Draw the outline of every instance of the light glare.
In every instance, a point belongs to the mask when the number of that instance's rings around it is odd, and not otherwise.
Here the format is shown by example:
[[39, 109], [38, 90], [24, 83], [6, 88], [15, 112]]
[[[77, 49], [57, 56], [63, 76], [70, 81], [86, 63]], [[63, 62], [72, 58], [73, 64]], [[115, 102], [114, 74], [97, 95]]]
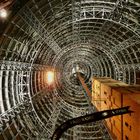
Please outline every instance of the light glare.
[[48, 71], [47, 74], [47, 82], [49, 85], [53, 83], [54, 81], [54, 72], [52, 71]]
[[7, 11], [5, 9], [1, 9], [0, 12], [0, 17], [2, 18], [6, 18], [7, 16]]

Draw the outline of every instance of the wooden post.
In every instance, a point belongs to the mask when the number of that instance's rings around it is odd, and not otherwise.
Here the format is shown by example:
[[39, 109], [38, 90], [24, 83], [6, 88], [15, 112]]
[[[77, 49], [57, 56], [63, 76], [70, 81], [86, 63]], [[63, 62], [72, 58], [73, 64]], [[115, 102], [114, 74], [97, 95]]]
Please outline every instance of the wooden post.
[[86, 84], [84, 79], [78, 71], [77, 74], [77, 75], [82, 85], [82, 86], [86, 92], [90, 100], [91, 98], [92, 100], [92, 96], [91, 92]]

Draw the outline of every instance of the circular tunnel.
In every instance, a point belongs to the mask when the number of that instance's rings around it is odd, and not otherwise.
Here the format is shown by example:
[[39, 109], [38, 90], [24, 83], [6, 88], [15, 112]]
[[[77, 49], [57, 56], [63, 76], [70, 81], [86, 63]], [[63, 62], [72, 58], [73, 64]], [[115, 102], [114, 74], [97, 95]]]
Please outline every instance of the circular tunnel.
[[[75, 75], [76, 70], [80, 71], [84, 76], [88, 86], [91, 87], [91, 79], [93, 76], [104, 77], [109, 77], [126, 83], [132, 85], [140, 84], [140, 3], [132, 0], [97, 0], [26, 0], [17, 1], [11, 0], [12, 5], [9, 8], [9, 15], [7, 19], [0, 19], [0, 62], [1, 66], [0, 75], [0, 129], [1, 133], [0, 138], [2, 140], [13, 140], [17, 139], [38, 140], [48, 139], [49, 140], [56, 128], [65, 121], [91, 112], [95, 109], [89, 102], [84, 92]], [[110, 140], [110, 138], [106, 131], [103, 131], [104, 126], [100, 122], [76, 126], [66, 131], [62, 136], [61, 140]], [[47, 86], [46, 75], [47, 71], [53, 69], [55, 73], [55, 84], [51, 87]]]

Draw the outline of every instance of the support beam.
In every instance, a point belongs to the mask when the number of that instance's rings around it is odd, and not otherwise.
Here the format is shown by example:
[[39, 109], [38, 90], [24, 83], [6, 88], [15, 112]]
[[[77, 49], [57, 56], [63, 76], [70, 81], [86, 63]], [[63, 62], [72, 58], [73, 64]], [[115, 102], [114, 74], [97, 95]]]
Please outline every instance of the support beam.
[[86, 84], [84, 79], [78, 71], [77, 75], [83, 87], [86, 92], [88, 97], [90, 98], [88, 99], [92, 99], [92, 95], [91, 92]]
[[129, 64], [119, 65], [119, 67], [122, 67], [124, 69], [134, 69], [132, 70], [136, 69], [134, 70], [140, 70], [140, 63], [132, 63], [134, 64]]
[[76, 44], [78, 47], [80, 44], [80, 22], [79, 24], [80, 20], [79, 22], [80, 17], [81, 7], [81, 0], [72, 0], [72, 27], [73, 41], [74, 46]]
[[[44, 130], [45, 133], [45, 129], [47, 130], [43, 123], [40, 122], [40, 120], [37, 115], [35, 111], [32, 106], [33, 106], [32, 103], [32, 101], [31, 103], [29, 97], [26, 96], [29, 94], [25, 95], [23, 95], [27, 97], [26, 100], [24, 99], [25, 100], [21, 100], [21, 102], [17, 104], [10, 109], [1, 114], [0, 115], [0, 131], [4, 130], [3, 129], [4, 124], [8, 122], [13, 118], [17, 116], [19, 114], [25, 113], [26, 114], [29, 116], [30, 116], [31, 119], [35, 121], [33, 122], [36, 123], [36, 127], [37, 126], [41, 129], [39, 130]], [[34, 96], [33, 95], [32, 99], [36, 97], [36, 95], [38, 95], [43, 92], [40, 92], [38, 93]], [[44, 90], [46, 90], [45, 88]]]
[[[114, 2], [95, 1], [83, 1], [82, 4], [91, 3], [90, 6], [82, 7], [80, 18], [80, 20], [91, 19], [103, 19], [107, 21], [109, 21], [120, 24], [126, 27], [130, 30], [135, 34], [139, 36], [140, 36], [140, 26], [139, 26], [137, 18], [133, 15], [131, 14], [127, 14], [122, 10], [126, 9], [130, 12], [128, 13], [133, 13], [132, 10], [131, 6], [133, 7], [130, 2], [119, 0], [117, 0], [116, 3]], [[137, 7], [139, 10], [139, 5], [136, 4], [135, 7]], [[138, 10], [134, 12], [136, 13], [135, 14], [139, 11]], [[106, 27], [108, 27], [107, 29], [110, 27], [108, 26]], [[104, 23], [103, 27], [105, 25]], [[106, 21], [105, 23], [107, 23]]]
[[8, 61], [2, 60], [4, 61], [0, 61], [0, 66], [1, 64], [0, 70], [5, 71], [30, 71], [31, 70], [36, 71], [40, 70], [41, 71], [45, 70], [49, 67], [48, 66], [39, 64], [34, 64], [21, 62], [15, 61]]
[[61, 51], [61, 48], [59, 46], [55, 41], [51, 35], [52, 34], [49, 34], [40, 22], [35, 15], [29, 8], [30, 7], [25, 6], [24, 7], [19, 14], [27, 24], [33, 28], [39, 36], [41, 40], [42, 39], [56, 54]]

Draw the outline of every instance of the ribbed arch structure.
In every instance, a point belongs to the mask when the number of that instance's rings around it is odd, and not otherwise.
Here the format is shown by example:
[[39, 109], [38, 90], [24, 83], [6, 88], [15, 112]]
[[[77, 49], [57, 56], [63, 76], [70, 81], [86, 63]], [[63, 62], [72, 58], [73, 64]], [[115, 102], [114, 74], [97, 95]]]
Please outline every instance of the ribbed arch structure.
[[[87, 85], [91, 88], [91, 78], [94, 76], [104, 76], [119, 80], [129, 84], [140, 84], [139, 77], [140, 79], [140, 3], [132, 0], [53, 0], [28, 0], [25, 5], [21, 2], [15, 2], [10, 17], [5, 21], [1, 21], [0, 48], [0, 106], [0, 128], [1, 132], [0, 139], [10, 140], [19, 139], [46, 139], [50, 140], [51, 137], [55, 129], [61, 124], [67, 120], [76, 117], [87, 114], [94, 111], [94, 107], [90, 102], [83, 89], [73, 78], [73, 69], [77, 64], [85, 76]], [[61, 139], [66, 140], [104, 140], [102, 139], [109, 140], [111, 139], [103, 124], [100, 122], [77, 126], [68, 130], [63, 134]], [[51, 88], [47, 85], [46, 78], [46, 72], [51, 69], [55, 69], [55, 86]]]

